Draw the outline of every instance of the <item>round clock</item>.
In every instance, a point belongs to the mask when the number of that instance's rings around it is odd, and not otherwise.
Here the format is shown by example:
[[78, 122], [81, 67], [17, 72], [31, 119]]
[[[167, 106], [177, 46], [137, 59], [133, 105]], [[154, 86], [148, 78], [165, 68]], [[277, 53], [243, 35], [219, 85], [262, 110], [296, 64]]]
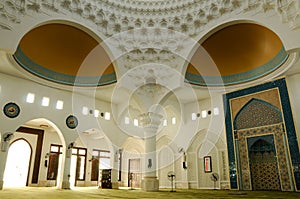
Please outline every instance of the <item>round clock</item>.
[[71, 129], [72, 129], [76, 128], [78, 124], [78, 120], [75, 116], [71, 115], [67, 117], [66, 121], [66, 125]]
[[20, 109], [18, 105], [12, 102], [8, 103], [4, 106], [3, 111], [6, 116], [10, 118], [14, 118], [18, 116], [20, 112]]

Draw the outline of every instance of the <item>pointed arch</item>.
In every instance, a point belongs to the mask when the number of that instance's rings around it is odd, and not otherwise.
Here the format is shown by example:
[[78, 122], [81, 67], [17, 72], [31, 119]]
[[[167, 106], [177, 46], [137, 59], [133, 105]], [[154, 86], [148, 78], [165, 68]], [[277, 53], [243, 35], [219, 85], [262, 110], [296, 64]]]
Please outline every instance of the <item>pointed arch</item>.
[[253, 98], [247, 102], [239, 111], [234, 119], [234, 129], [237, 130], [256, 127], [263, 126], [265, 126], [279, 123], [283, 121], [281, 112], [278, 108], [271, 104], [265, 101], [259, 99]]
[[9, 148], [7, 160], [5, 169], [4, 178], [4, 186], [11, 187], [21, 187], [28, 186], [29, 177], [31, 161], [32, 157], [32, 147], [31, 145], [26, 139], [22, 138], [18, 138], [11, 143]]

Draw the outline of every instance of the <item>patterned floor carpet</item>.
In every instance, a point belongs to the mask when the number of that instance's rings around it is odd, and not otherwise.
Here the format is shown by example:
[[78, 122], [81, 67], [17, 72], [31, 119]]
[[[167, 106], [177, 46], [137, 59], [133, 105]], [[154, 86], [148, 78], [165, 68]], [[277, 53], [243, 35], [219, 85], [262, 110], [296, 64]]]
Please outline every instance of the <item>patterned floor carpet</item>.
[[251, 192], [243, 191], [235, 191], [213, 190], [176, 190], [176, 192], [172, 192], [168, 189], [164, 189], [157, 192], [144, 192], [140, 190], [123, 190], [101, 189], [97, 189], [96, 187], [80, 188], [76, 188], [72, 190], [62, 190], [54, 188], [45, 188], [28, 187], [24, 188], [6, 188], [0, 191], [0, 199], [72, 199], [131, 199], [151, 199], [155, 198], [164, 199], [190, 199], [194, 198], [201, 199], [219, 199], [246, 198], [283, 199], [288, 198], [286, 199], [300, 198], [300, 192], [275, 192], [263, 191], [259, 192], [249, 191]]

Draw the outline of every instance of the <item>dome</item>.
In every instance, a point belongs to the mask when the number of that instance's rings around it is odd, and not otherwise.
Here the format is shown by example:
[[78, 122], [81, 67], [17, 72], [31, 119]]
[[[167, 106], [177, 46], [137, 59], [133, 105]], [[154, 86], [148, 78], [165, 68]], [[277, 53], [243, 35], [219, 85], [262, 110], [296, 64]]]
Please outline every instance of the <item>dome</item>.
[[242, 23], [240, 24], [230, 25], [214, 33], [207, 38], [194, 53], [188, 66], [186, 74], [186, 81], [196, 85], [205, 86], [225, 86], [243, 83], [260, 78], [274, 71], [284, 63], [288, 56], [280, 39], [274, 32], [260, 25], [248, 23]]
[[35, 28], [30, 31], [22, 38], [14, 55], [15, 60], [26, 70], [37, 76], [57, 83], [69, 85], [82, 86], [99, 86], [109, 84], [116, 82], [116, 77], [113, 65], [108, 55], [105, 50], [96, 39], [81, 29], [65, 24], [54, 23], [50, 24], [44, 25]]

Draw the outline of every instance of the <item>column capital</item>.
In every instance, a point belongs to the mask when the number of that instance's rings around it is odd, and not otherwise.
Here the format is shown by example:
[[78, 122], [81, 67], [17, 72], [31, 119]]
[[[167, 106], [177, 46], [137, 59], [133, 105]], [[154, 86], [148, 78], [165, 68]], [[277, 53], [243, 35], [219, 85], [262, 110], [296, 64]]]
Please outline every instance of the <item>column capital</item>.
[[140, 123], [143, 128], [151, 126], [153, 128], [158, 128], [161, 123], [163, 116], [159, 114], [152, 112], [149, 112], [141, 114], [139, 116]]

